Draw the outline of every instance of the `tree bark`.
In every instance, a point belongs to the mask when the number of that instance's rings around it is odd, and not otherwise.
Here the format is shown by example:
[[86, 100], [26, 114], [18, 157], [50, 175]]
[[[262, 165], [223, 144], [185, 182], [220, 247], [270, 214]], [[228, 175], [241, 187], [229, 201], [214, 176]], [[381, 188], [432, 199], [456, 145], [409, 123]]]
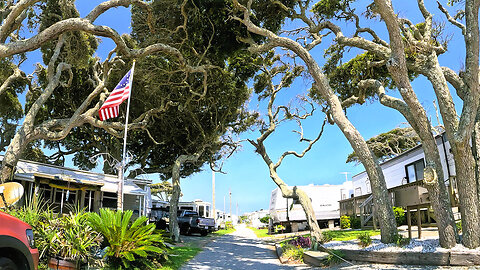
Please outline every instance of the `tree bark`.
[[290, 188], [287, 185], [280, 177], [277, 172], [275, 165], [270, 158], [267, 153], [262, 140], [257, 140], [257, 143], [250, 140], [248, 141], [256, 148], [256, 152], [262, 157], [266, 164], [269, 169], [270, 177], [279, 188], [284, 198], [298, 199], [305, 213], [307, 222], [310, 228], [311, 236], [313, 239], [313, 241], [322, 241], [322, 234], [317, 221], [310, 198], [304, 191], [296, 187]]
[[[473, 151], [475, 162], [475, 170], [476, 176], [475, 176], [477, 188], [477, 195], [479, 203], [480, 203], [480, 155], [480, 115], [478, 112], [477, 115], [474, 129], [472, 141]], [[479, 216], [480, 214], [480, 209], [478, 209], [479, 211]]]
[[181, 155], [177, 158], [172, 167], [172, 182], [173, 190], [170, 201], [169, 218], [169, 228], [172, 240], [176, 242], [180, 242], [180, 229], [178, 225], [177, 214], [178, 204], [181, 192], [180, 181], [180, 171], [183, 164], [187, 162], [196, 162], [202, 153], [203, 151], [196, 153], [192, 155]]
[[[444, 76], [437, 57], [433, 53], [428, 58], [428, 66], [425, 73], [432, 85], [439, 101], [440, 111], [444, 120], [446, 132], [451, 147], [455, 162], [456, 176], [462, 219], [462, 228], [463, 244], [469, 248], [475, 248], [480, 246], [480, 217], [478, 208], [479, 204], [477, 189], [477, 182], [475, 176], [475, 162], [472, 150], [469, 143], [473, 130], [473, 123], [471, 130], [467, 124], [467, 120], [469, 111], [464, 109], [460, 121], [458, 120], [453, 102], [449, 92], [447, 82]], [[476, 108], [475, 104], [470, 104]]]
[[[408, 72], [405, 55], [404, 41], [400, 31], [398, 19], [389, 0], [374, 0], [378, 10], [388, 29], [390, 39], [391, 55], [387, 63], [387, 67], [398, 88], [401, 95], [409, 109], [408, 112], [403, 112], [404, 116], [420, 137], [425, 154], [426, 164], [425, 170], [433, 169], [437, 176], [432, 182], [425, 181], [431, 202], [437, 218], [437, 224], [440, 232], [439, 236], [441, 246], [445, 248], [450, 248], [455, 246], [458, 239], [453, 214], [444, 181], [443, 169], [439, 153], [429, 120], [423, 107], [419, 101], [411, 85]], [[427, 21], [432, 19], [425, 13], [424, 15]]]

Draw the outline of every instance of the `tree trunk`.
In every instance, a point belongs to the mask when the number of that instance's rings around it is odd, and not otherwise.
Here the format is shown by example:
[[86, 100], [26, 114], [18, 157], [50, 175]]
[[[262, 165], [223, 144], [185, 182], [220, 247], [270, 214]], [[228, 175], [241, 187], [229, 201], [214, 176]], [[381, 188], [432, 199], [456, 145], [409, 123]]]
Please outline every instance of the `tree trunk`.
[[[435, 141], [428, 143], [422, 140], [422, 144], [425, 154], [426, 164], [424, 176], [424, 182], [429, 194], [429, 196], [436, 218], [437, 225], [439, 233], [439, 239], [441, 247], [446, 248], [453, 248], [459, 240], [450, 200], [448, 194], [444, 181], [444, 175], [439, 153]], [[436, 177], [433, 179], [427, 179], [429, 167], [436, 173]]]
[[180, 242], [180, 233], [177, 218], [177, 214], [178, 204], [180, 196], [181, 191], [180, 182], [180, 170], [181, 164], [178, 158], [175, 162], [172, 171], [172, 180], [173, 190], [172, 195], [170, 200], [169, 219], [169, 228], [172, 240], [176, 242]]
[[422, 147], [425, 154], [426, 166], [424, 176], [430, 175], [424, 178], [424, 182], [429, 194], [431, 203], [436, 215], [437, 223], [440, 232], [439, 236], [440, 244], [443, 248], [451, 248], [459, 241], [452, 210], [449, 198], [444, 181], [444, 174], [439, 151], [431, 127], [430, 123], [422, 106], [418, 101], [414, 92], [410, 85], [410, 89], [401, 93], [404, 98], [405, 102], [392, 97], [386, 96], [382, 85], [376, 85], [380, 101], [384, 105], [395, 109], [401, 113], [419, 136], [422, 142]]
[[323, 237], [317, 221], [313, 207], [310, 198], [303, 190], [299, 189], [295, 186], [292, 191], [293, 191], [294, 196], [292, 197], [297, 197], [303, 209], [306, 214], [307, 223], [311, 229], [311, 235], [315, 242], [316, 241], [321, 241]]
[[[476, 175], [475, 176], [477, 188], [477, 194], [479, 205], [480, 203], [480, 152], [480, 115], [478, 112], [477, 115], [476, 122], [475, 124], [473, 136], [473, 143], [472, 143], [475, 162], [475, 171]], [[479, 216], [480, 214], [480, 208], [479, 210]]]
[[285, 182], [281, 179], [276, 170], [277, 168], [270, 158], [266, 150], [262, 138], [256, 142], [249, 140], [250, 143], [256, 148], [256, 152], [262, 157], [265, 163], [269, 169], [270, 177], [278, 187], [282, 193], [283, 198], [287, 198], [298, 199], [305, 213], [307, 222], [310, 228], [311, 236], [314, 242], [321, 241], [322, 239], [322, 234], [317, 222], [317, 221], [310, 198], [306, 193], [297, 187], [289, 188]]
[[14, 169], [17, 163], [29, 142], [26, 137], [25, 129], [29, 125], [26, 119], [24, 125], [19, 129], [10, 143], [5, 154], [2, 162], [1, 175], [1, 183], [4, 183], [13, 179]]
[[288, 39], [284, 39], [279, 42], [281, 46], [292, 50], [304, 61], [308, 68], [309, 72], [315, 80], [315, 85], [321, 97], [325, 99], [330, 107], [332, 116], [335, 122], [358, 155], [359, 159], [364, 166], [370, 181], [373, 197], [373, 201], [377, 211], [377, 215], [380, 225], [382, 243], [390, 243], [394, 241], [397, 231], [392, 202], [387, 189], [384, 177], [383, 172], [370, 150], [365, 140], [359, 132], [347, 118], [343, 109], [341, 103], [329, 85], [328, 80], [322, 72], [318, 64], [310, 53], [296, 42]]
[[462, 226], [463, 244], [469, 248], [475, 248], [480, 246], [480, 239], [479, 235], [480, 231], [480, 223], [478, 205], [477, 182], [475, 176], [475, 163], [472, 151], [468, 142], [469, 141], [462, 143], [454, 143], [450, 142], [452, 147], [454, 158], [455, 156], [455, 164], [457, 179], [457, 185], [459, 196], [460, 207], [462, 218]]
[[[427, 71], [424, 73], [432, 84], [439, 102], [440, 110], [445, 126], [446, 133], [451, 147], [455, 162], [456, 176], [462, 219], [462, 226], [463, 244], [469, 248], [477, 248], [480, 244], [480, 219], [478, 207], [477, 182], [475, 176], [475, 162], [469, 142], [472, 133], [467, 130], [459, 131], [460, 125], [453, 103], [450, 103], [451, 98], [447, 83], [436, 56], [433, 52], [428, 59]], [[464, 126], [465, 130], [469, 128]]]
[[172, 183], [173, 189], [170, 201], [169, 218], [169, 228], [171, 235], [172, 239], [176, 242], [180, 242], [180, 230], [177, 219], [177, 214], [178, 204], [181, 192], [180, 181], [180, 172], [182, 165], [186, 162], [193, 162], [197, 161], [200, 156], [203, 152], [202, 150], [196, 154], [190, 155], [181, 155], [177, 158], [172, 167]]

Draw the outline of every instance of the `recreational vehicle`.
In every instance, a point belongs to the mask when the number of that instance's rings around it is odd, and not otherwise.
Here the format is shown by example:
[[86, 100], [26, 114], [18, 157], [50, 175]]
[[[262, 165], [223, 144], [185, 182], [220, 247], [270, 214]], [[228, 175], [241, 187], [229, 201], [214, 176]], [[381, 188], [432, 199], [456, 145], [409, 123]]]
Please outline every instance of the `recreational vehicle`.
[[[327, 227], [331, 228], [339, 224], [340, 212], [339, 201], [343, 198], [349, 198], [352, 194], [352, 181], [347, 181], [341, 185], [331, 185], [327, 184], [323, 185], [317, 185], [297, 186], [298, 189], [301, 189], [307, 193], [311, 200], [315, 215], [320, 226], [321, 227]], [[270, 226], [283, 225], [291, 226], [291, 230], [296, 231], [305, 229], [307, 225], [305, 212], [298, 201], [292, 199], [284, 198], [279, 188], [272, 190], [269, 211], [271, 218], [271, 222]]]

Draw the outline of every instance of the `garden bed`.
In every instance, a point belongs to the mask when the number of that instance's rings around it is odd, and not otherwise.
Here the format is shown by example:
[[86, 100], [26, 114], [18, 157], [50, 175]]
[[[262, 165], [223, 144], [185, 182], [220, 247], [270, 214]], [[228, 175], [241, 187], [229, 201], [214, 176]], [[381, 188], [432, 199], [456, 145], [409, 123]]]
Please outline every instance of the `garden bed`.
[[324, 248], [338, 250], [342, 252], [346, 260], [377, 263], [396, 264], [421, 265], [456, 266], [465, 266], [480, 265], [480, 248], [474, 249], [469, 249], [460, 244], [451, 249], [445, 249], [440, 247], [438, 239], [412, 239], [409, 244], [402, 247], [392, 244], [382, 244], [379, 239], [373, 239], [372, 244], [367, 247], [363, 248], [359, 245], [357, 240], [345, 241], [335, 241], [324, 244]]

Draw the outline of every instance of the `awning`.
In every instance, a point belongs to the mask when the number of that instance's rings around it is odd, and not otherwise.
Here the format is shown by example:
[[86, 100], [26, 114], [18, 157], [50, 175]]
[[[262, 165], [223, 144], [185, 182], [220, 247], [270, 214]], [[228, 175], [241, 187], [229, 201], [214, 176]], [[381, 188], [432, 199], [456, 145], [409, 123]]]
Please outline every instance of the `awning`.
[[73, 183], [87, 185], [102, 186], [105, 184], [104, 183], [97, 181], [82, 179], [75, 179], [67, 175], [63, 174], [54, 174], [56, 175], [41, 173], [34, 173], [33, 175], [36, 177], [40, 177], [48, 179], [63, 181]]
[[[147, 192], [142, 189], [130, 180], [125, 180], [123, 188], [124, 194], [143, 196], [144, 196]], [[105, 182], [101, 189], [102, 192], [106, 192], [117, 193], [118, 191], [118, 183], [116, 182]]]

